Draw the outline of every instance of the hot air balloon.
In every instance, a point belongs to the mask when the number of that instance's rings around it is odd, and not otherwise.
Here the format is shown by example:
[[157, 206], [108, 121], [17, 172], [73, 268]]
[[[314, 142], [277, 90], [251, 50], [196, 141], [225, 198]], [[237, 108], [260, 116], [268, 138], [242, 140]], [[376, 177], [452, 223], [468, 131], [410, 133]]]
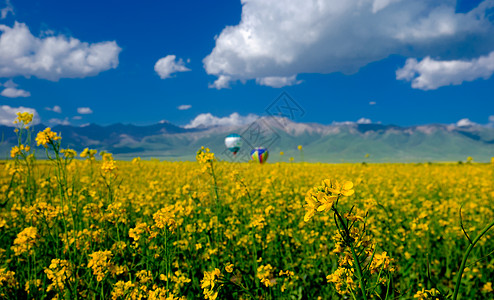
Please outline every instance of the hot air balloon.
[[229, 135], [225, 138], [225, 144], [229, 151], [230, 150], [235, 155], [239, 150], [242, 145], [242, 139], [240, 135], [234, 133]]
[[262, 164], [267, 161], [268, 157], [269, 154], [267, 149], [263, 147], [257, 147], [251, 151], [251, 156], [253, 160], [258, 162]]

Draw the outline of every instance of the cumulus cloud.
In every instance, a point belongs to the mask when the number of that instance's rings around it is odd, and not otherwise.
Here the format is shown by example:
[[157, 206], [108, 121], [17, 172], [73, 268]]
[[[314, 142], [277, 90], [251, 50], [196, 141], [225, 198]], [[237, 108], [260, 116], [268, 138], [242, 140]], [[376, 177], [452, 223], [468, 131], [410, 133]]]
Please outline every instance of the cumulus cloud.
[[268, 86], [276, 88], [280, 88], [286, 86], [296, 85], [301, 83], [302, 81], [296, 79], [296, 75], [292, 75], [294, 76], [284, 77], [279, 77], [275, 76], [258, 78], [256, 79], [256, 83], [260, 85]]
[[10, 0], [6, 0], [5, 3], [6, 6], [0, 10], [0, 17], [1, 19], [5, 19], [7, 16], [9, 12], [13, 15], [14, 15], [14, 10]]
[[464, 118], [460, 120], [456, 123], [456, 126], [460, 127], [464, 127], [478, 125], [478, 124], [472, 121], [467, 118]]
[[362, 117], [361, 119], [360, 117], [359, 121], [358, 119], [356, 123], [359, 124], [370, 124], [373, 122], [370, 119]]
[[57, 105], [55, 105], [55, 106], [51, 108], [52, 107], [45, 107], [45, 110], [52, 111], [57, 113], [61, 113], [62, 111], [61, 107]]
[[424, 90], [432, 90], [443, 86], [454, 85], [459, 85], [466, 81], [472, 81], [480, 78], [487, 79], [494, 73], [494, 50], [489, 55], [470, 60], [435, 60], [429, 57], [424, 58], [420, 63], [414, 58], [407, 59], [404, 67], [396, 70], [396, 79], [401, 80], [411, 81], [412, 88]]
[[154, 67], [154, 69], [156, 72], [160, 77], [162, 79], [170, 78], [172, 73], [190, 71], [190, 69], [186, 67], [184, 62], [182, 59], [176, 60], [176, 56], [174, 55], [166, 55], [168, 56], [162, 58], [157, 61]]
[[248, 124], [253, 122], [260, 117], [254, 114], [249, 114], [246, 116], [242, 116], [235, 112], [230, 115], [226, 117], [216, 117], [210, 113], [206, 113], [200, 114], [195, 118], [188, 124], [183, 127], [188, 128], [207, 127], [220, 126], [238, 126]]
[[232, 81], [232, 78], [229, 76], [222, 75], [218, 76], [217, 80], [215, 80], [213, 84], [209, 84], [209, 88], [215, 88], [219, 90], [220, 89], [226, 88], [230, 88], [230, 81]]
[[11, 88], [7, 88], [3, 90], [2, 91], [0, 94], [1, 95], [5, 97], [13, 98], [24, 97], [29, 97], [31, 96], [30, 92], [21, 89]]
[[[494, 27], [485, 12], [494, 5], [493, 0], [485, 0], [478, 7], [467, 13], [459, 13], [455, 12], [456, 0], [440, 0], [436, 1], [424, 0], [405, 1], [395, 0], [343, 0], [327, 1], [309, 0], [305, 1], [293, 0], [268, 1], [262, 0], [243, 0], [241, 20], [238, 25], [225, 27], [216, 39], [215, 47], [203, 61], [207, 73], [218, 77], [217, 81], [209, 87], [220, 88], [228, 87], [230, 81], [256, 79], [259, 85], [267, 82], [262, 78], [289, 78], [304, 73], [322, 73], [341, 72], [350, 74], [369, 63], [383, 59], [392, 54], [397, 54], [409, 57], [442, 56], [457, 59], [459, 45], [471, 43], [470, 57], [485, 54], [485, 49], [494, 47]], [[276, 87], [280, 86], [284, 83], [278, 79]], [[286, 84], [293, 84], [294, 80], [285, 80]]]
[[17, 89], [17, 84], [12, 81], [14, 80], [9, 80], [2, 85], [6, 88], [0, 92], [1, 97], [2, 96], [12, 98], [25, 97], [29, 97], [31, 96], [30, 92], [21, 89]]
[[17, 117], [17, 113], [20, 112], [27, 112], [33, 114], [33, 119], [32, 124], [35, 125], [40, 123], [40, 119], [38, 114], [36, 110], [32, 108], [22, 107], [24, 106], [16, 107], [12, 107], [7, 105], [4, 105], [0, 106], [0, 124], [3, 125], [12, 127], [16, 126], [13, 123], [14, 121]]
[[176, 108], [179, 110], [187, 110], [191, 108], [193, 106], [189, 105], [181, 105]]
[[77, 112], [80, 114], [91, 114], [94, 112], [90, 109], [92, 108], [86, 107], [79, 107], [78, 109], [77, 107]]
[[0, 77], [10, 77], [21, 76], [28, 77], [32, 76], [57, 82], [61, 78], [80, 78], [97, 75], [101, 72], [118, 66], [118, 56], [121, 50], [115, 41], [110, 41], [90, 44], [71, 37], [66, 37], [62, 35], [38, 37], [32, 35], [26, 24], [16, 22], [12, 28], [5, 25], [0, 25], [1, 34], [0, 39]]

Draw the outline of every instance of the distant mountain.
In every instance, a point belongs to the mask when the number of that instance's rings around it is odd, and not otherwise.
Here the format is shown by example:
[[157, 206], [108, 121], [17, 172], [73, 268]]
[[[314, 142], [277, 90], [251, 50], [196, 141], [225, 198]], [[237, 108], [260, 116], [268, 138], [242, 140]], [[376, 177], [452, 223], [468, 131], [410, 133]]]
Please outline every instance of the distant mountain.
[[[222, 126], [187, 129], [168, 123], [163, 123], [146, 126], [139, 126], [127, 124], [118, 124], [103, 126], [93, 124], [81, 127], [56, 125], [52, 130], [61, 133], [63, 146], [80, 151], [87, 147], [112, 152], [118, 159], [130, 159], [134, 157], [166, 159], [171, 160], [194, 160], [196, 151], [202, 146], [209, 147], [221, 160], [248, 161], [251, 148], [258, 146], [268, 147], [270, 152], [269, 161], [288, 161], [291, 156], [295, 161], [326, 162], [416, 162], [439, 161], [463, 161], [470, 155], [477, 161], [489, 161], [494, 155], [494, 128], [479, 125], [459, 127], [455, 125], [434, 124], [404, 127], [394, 125], [372, 124], [360, 124], [349, 122], [326, 125], [314, 123], [297, 123], [285, 118], [263, 117], [250, 124], [242, 126]], [[8, 157], [9, 150], [16, 142], [16, 136], [12, 127], [0, 126], [2, 137], [0, 152], [3, 158]], [[241, 150], [235, 157], [224, 147], [224, 136], [234, 132], [240, 134], [245, 142]], [[36, 125], [35, 132], [44, 129], [44, 125]], [[298, 145], [304, 146], [302, 152], [297, 149]], [[282, 157], [280, 151], [285, 152]]]

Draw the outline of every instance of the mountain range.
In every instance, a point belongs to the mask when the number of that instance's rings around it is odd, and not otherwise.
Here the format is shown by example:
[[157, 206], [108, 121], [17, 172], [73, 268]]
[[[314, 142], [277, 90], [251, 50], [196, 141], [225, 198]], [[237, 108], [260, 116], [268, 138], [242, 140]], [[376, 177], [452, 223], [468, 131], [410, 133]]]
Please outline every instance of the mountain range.
[[[220, 160], [248, 161], [251, 149], [259, 146], [268, 147], [270, 154], [269, 161], [289, 161], [291, 157], [295, 161], [320, 162], [402, 162], [465, 161], [469, 155], [479, 162], [488, 162], [494, 155], [494, 127], [478, 125], [463, 126], [440, 124], [433, 124], [402, 127], [404, 126], [376, 124], [360, 124], [352, 122], [335, 123], [328, 125], [313, 123], [299, 123], [286, 118], [272, 117], [261, 117], [252, 123], [240, 126], [220, 126], [196, 128], [185, 128], [166, 122], [145, 126], [139, 126], [128, 124], [115, 124], [107, 126], [92, 124], [80, 127], [65, 125], [54, 126], [52, 130], [62, 135], [62, 148], [70, 148], [80, 151], [87, 147], [91, 149], [103, 150], [113, 153], [115, 158], [127, 160], [137, 157], [167, 160], [195, 160], [196, 151], [202, 146], [209, 147]], [[17, 143], [17, 138], [13, 127], [0, 126], [2, 137], [0, 148], [1, 158], [7, 158], [11, 147]], [[231, 133], [241, 134], [243, 141], [242, 149], [235, 156], [224, 147], [224, 138]], [[35, 133], [46, 128], [41, 123], [34, 127]], [[302, 150], [298, 150], [298, 145], [302, 145]]]

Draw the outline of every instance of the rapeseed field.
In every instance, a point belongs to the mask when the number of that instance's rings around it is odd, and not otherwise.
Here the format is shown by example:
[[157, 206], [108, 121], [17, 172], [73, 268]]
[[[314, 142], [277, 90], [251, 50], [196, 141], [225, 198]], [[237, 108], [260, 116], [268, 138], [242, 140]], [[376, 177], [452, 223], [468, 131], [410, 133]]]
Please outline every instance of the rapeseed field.
[[115, 161], [111, 154], [88, 148], [80, 153], [64, 147], [62, 137], [48, 128], [34, 133], [29, 126], [33, 115], [18, 113], [18, 144], [0, 170], [0, 297], [4, 299], [376, 299], [494, 299], [494, 244], [492, 228], [494, 219], [494, 165], [469, 162], [461, 164], [393, 164], [235, 163], [218, 161], [208, 149], [199, 149], [196, 162], [143, 161], [136, 157], [132, 162]]

